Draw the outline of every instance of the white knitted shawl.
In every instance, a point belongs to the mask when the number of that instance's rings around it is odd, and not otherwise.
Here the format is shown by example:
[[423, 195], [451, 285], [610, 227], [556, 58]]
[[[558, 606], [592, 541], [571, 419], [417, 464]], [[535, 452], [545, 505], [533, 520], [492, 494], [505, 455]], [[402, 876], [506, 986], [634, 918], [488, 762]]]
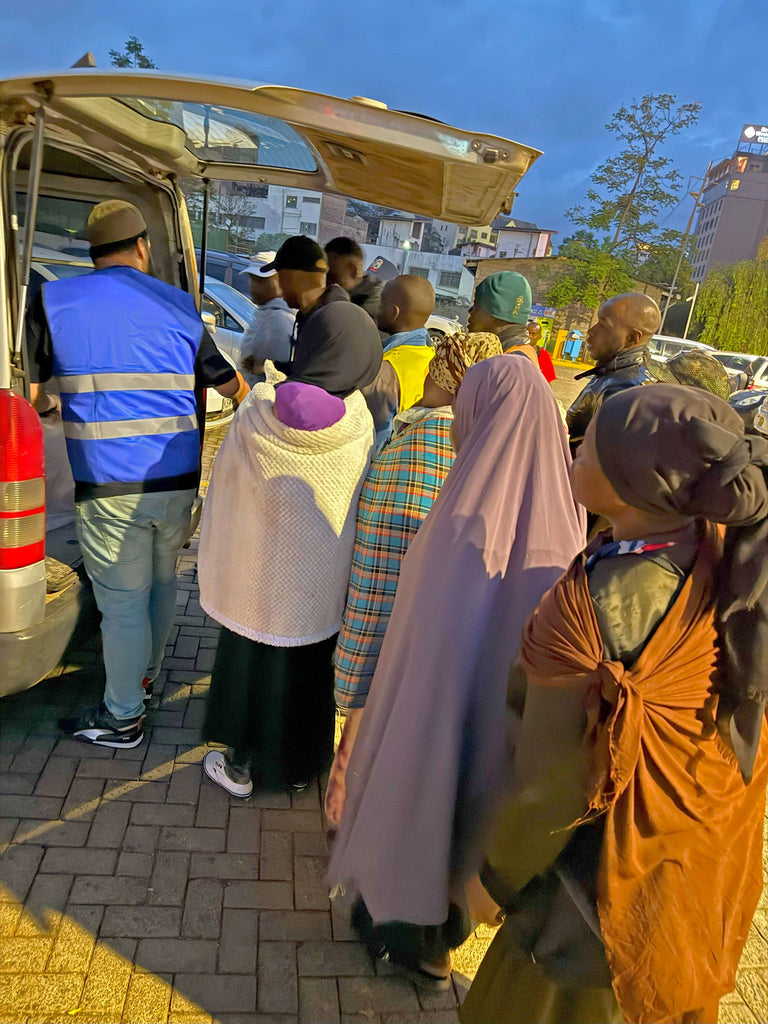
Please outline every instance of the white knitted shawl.
[[203, 513], [198, 560], [201, 605], [210, 616], [242, 636], [276, 647], [304, 646], [328, 638], [340, 629], [350, 572], [358, 497], [370, 464], [373, 445], [373, 423], [363, 396], [356, 390], [345, 401], [346, 413], [337, 424], [315, 432], [286, 427], [274, 415], [275, 386], [266, 382], [257, 384], [238, 409], [216, 459]]

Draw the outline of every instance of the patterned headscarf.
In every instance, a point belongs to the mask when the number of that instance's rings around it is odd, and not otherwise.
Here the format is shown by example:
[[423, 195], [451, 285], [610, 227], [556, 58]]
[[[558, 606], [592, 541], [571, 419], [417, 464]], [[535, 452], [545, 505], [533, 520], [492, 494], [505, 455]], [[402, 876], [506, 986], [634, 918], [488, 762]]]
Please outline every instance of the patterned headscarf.
[[437, 386], [455, 396], [468, 368], [484, 359], [503, 354], [502, 346], [497, 334], [478, 332], [476, 333], [461, 333], [446, 337], [437, 344], [434, 356], [429, 367], [429, 375]]

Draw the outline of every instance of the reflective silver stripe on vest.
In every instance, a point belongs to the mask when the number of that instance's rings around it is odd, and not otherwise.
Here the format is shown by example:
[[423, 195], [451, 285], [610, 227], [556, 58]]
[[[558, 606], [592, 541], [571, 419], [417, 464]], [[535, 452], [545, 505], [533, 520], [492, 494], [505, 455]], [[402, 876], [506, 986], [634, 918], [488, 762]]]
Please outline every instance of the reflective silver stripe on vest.
[[194, 390], [195, 382], [195, 374], [153, 373], [99, 373], [64, 376], [57, 377], [60, 393], [99, 392], [117, 390], [129, 391], [142, 390], [159, 391]]
[[184, 416], [93, 422], [79, 422], [63, 421], [64, 437], [75, 440], [102, 440], [134, 436], [174, 433], [196, 430], [198, 426], [197, 415]]

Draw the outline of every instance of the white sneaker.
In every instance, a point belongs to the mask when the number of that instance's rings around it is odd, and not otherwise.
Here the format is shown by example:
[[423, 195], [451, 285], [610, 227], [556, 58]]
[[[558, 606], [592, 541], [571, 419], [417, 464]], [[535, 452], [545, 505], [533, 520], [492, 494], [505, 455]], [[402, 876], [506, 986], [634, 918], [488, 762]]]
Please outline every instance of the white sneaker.
[[250, 780], [246, 783], [238, 783], [232, 780], [227, 773], [224, 755], [217, 751], [211, 751], [205, 757], [203, 763], [204, 771], [209, 778], [232, 795], [243, 798], [249, 798], [253, 791], [253, 785]]

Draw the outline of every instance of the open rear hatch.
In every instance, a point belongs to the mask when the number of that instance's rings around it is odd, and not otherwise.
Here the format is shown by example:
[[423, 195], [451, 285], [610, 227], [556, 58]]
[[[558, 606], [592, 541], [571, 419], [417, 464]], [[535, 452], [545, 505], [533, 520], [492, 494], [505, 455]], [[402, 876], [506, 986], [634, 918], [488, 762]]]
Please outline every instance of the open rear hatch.
[[31, 110], [43, 103], [47, 120], [88, 145], [144, 168], [211, 179], [268, 182], [326, 191], [465, 225], [489, 223], [501, 210], [510, 210], [516, 187], [540, 151], [493, 135], [457, 129], [428, 118], [387, 109], [384, 104], [359, 98], [347, 100], [287, 87], [168, 76], [154, 73], [81, 70], [0, 81], [0, 101]]

